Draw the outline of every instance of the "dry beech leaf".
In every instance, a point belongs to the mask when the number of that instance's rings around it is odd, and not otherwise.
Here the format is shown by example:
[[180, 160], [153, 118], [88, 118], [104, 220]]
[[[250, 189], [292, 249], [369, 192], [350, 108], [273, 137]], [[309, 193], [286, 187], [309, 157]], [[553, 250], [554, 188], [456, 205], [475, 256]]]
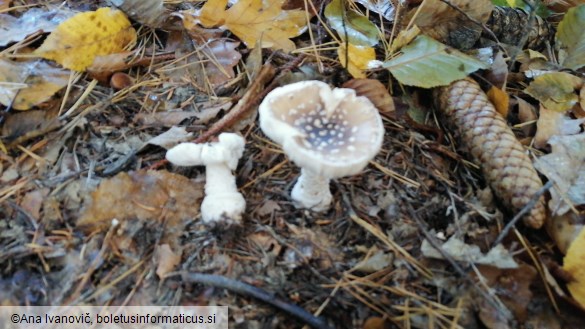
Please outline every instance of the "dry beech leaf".
[[[368, 69], [368, 64], [373, 60], [375, 60], [375, 52], [374, 48], [366, 46], [359, 46], [349, 43], [347, 48], [345, 43], [343, 43], [338, 47], [337, 51], [340, 63], [343, 65], [354, 78], [365, 78], [366, 76], [364, 70]], [[349, 57], [349, 60], [345, 57]]]
[[534, 164], [535, 168], [550, 180], [554, 182], [554, 188], [550, 189], [551, 199], [549, 202], [549, 209], [553, 215], [561, 215], [571, 210], [571, 208], [568, 202], [575, 206], [580, 206], [585, 205], [585, 134], [582, 133], [577, 135], [563, 136], [554, 136], [547, 141], [551, 146], [551, 153], [537, 159]]
[[110, 0], [113, 4], [123, 11], [129, 16], [140, 23], [152, 27], [160, 27], [162, 23], [168, 16], [163, 5], [163, 0]]
[[577, 134], [581, 131], [581, 125], [585, 122], [585, 118], [579, 119], [572, 119], [567, 113], [548, 110], [548, 109], [541, 105], [539, 116], [537, 123], [537, 131], [534, 140], [534, 146], [538, 148], [544, 149], [552, 136], [572, 135]]
[[573, 280], [566, 286], [574, 299], [585, 309], [585, 230], [582, 230], [570, 246], [564, 259], [563, 269], [572, 275]]
[[174, 270], [176, 266], [180, 263], [181, 259], [181, 255], [174, 252], [171, 248], [169, 244], [156, 245], [155, 254], [157, 266], [156, 273], [158, 277], [162, 280], [166, 275]]
[[122, 52], [136, 41], [136, 32], [123, 12], [119, 10], [113, 10], [109, 8], [101, 8], [95, 11], [80, 13], [61, 23], [47, 38], [41, 46], [33, 54], [55, 61], [66, 68], [78, 71], [83, 71], [92, 64], [96, 56]]
[[74, 13], [70, 11], [60, 9], [46, 10], [35, 8], [31, 8], [18, 18], [7, 14], [0, 14], [0, 47], [6, 46], [9, 42], [17, 42], [23, 40], [28, 36], [38, 31], [42, 31], [46, 33], [53, 31], [60, 23], [71, 17]]
[[367, 97], [382, 114], [387, 114], [395, 111], [394, 102], [387, 89], [378, 79], [352, 79], [343, 84], [342, 88], [350, 88], [355, 90], [357, 95]]
[[508, 115], [509, 105], [509, 97], [507, 93], [496, 86], [492, 86], [486, 93], [490, 101], [495, 107], [498, 113], [500, 113], [505, 119]]
[[208, 0], [200, 11], [194, 13], [182, 12], [182, 16], [193, 14], [204, 27], [218, 27], [229, 30], [241, 39], [249, 48], [253, 48], [260, 39], [264, 48], [282, 49], [286, 52], [296, 49], [294, 43], [289, 39], [297, 36], [304, 32], [306, 25], [306, 19], [305, 12], [300, 10], [280, 10], [285, 0], [278, 0], [267, 2], [260, 0], [240, 0], [226, 10], [228, 0]]
[[17, 62], [8, 60], [0, 59], [0, 103], [6, 106], [12, 105], [12, 108], [19, 110], [27, 110], [48, 100], [54, 94], [68, 84], [70, 73], [69, 71], [51, 66], [49, 63], [40, 60]]

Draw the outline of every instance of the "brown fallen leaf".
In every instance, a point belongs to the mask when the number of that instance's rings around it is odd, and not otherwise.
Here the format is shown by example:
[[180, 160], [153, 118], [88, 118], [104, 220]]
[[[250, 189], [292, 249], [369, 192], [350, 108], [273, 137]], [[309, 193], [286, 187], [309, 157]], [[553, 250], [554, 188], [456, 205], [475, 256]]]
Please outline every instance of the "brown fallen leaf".
[[180, 263], [181, 259], [181, 255], [174, 252], [168, 244], [162, 244], [156, 246], [155, 253], [155, 261], [157, 264], [156, 274], [161, 280], [165, 278], [166, 275], [174, 270], [176, 266]]
[[[478, 266], [479, 273], [483, 276], [483, 280], [497, 295], [520, 322], [524, 322], [528, 316], [528, 312], [527, 308], [533, 296], [530, 286], [536, 277], [537, 273], [535, 268], [526, 264], [522, 264], [519, 268], [503, 270], [488, 266]], [[490, 328], [500, 328], [489, 325], [491, 321], [495, 321], [499, 317], [491, 318], [489, 315], [491, 307], [489, 303], [485, 303], [487, 307], [480, 312], [480, 317], [486, 326]]]
[[241, 58], [241, 53], [235, 49], [241, 44], [238, 42], [233, 42], [226, 39], [219, 39], [217, 40], [213, 40], [206, 45], [203, 50], [206, 62], [204, 66], [204, 71], [205, 77], [213, 87], [218, 86], [229, 81], [235, 77], [234, 67], [238, 64]]
[[378, 79], [352, 79], [342, 85], [343, 88], [350, 88], [355, 90], [358, 96], [364, 96], [368, 98], [380, 112], [382, 114], [387, 115], [395, 110], [394, 102], [387, 89]]
[[113, 218], [122, 223], [126, 221], [165, 221], [165, 235], [161, 241], [167, 241], [173, 248], [182, 232], [186, 220], [196, 218], [199, 214], [199, 206], [203, 197], [203, 183], [195, 183], [183, 176], [165, 171], [140, 171], [127, 173], [123, 172], [111, 178], [103, 180], [95, 191], [91, 192], [91, 200], [86, 201], [76, 224], [85, 232], [103, 231], [110, 228]]

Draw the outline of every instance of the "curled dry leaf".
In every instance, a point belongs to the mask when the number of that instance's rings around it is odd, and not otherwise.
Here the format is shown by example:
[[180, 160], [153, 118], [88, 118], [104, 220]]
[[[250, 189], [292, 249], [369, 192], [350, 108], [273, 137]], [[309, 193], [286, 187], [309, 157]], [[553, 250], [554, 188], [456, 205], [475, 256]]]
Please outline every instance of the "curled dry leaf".
[[136, 32], [128, 19], [122, 11], [105, 8], [101, 8], [96, 11], [79, 13], [60, 24], [47, 38], [39, 48], [35, 50], [34, 54], [57, 62], [66, 68], [78, 71], [83, 71], [92, 64], [96, 56], [122, 52], [128, 47], [136, 42]]
[[21, 17], [17, 18], [7, 14], [0, 14], [0, 47], [3, 47], [12, 42], [17, 42], [23, 40], [28, 36], [38, 31], [42, 31], [46, 33], [53, 31], [60, 23], [73, 16], [74, 12], [60, 9], [46, 10], [35, 8], [31, 8], [24, 13]]
[[[477, 83], [468, 78], [454, 82], [449, 87], [438, 88], [435, 93], [440, 109], [446, 117], [448, 125], [456, 131], [473, 159], [481, 168], [485, 178], [499, 199], [506, 205], [511, 207], [513, 211], [520, 211], [542, 187], [542, 183], [529, 158], [504, 119], [497, 112]], [[544, 223], [546, 216], [544, 201], [542, 197], [524, 218], [524, 223], [533, 228], [540, 228]]]
[[343, 84], [342, 88], [350, 88], [355, 90], [357, 95], [367, 97], [381, 113], [387, 115], [395, 110], [394, 102], [387, 89], [378, 79], [352, 79]]
[[68, 84], [70, 73], [68, 70], [53, 67], [49, 63], [37, 60], [16, 62], [8, 60], [0, 59], [0, 94], [0, 103], [6, 106], [11, 106], [17, 110], [27, 110], [48, 100], [49, 98]]

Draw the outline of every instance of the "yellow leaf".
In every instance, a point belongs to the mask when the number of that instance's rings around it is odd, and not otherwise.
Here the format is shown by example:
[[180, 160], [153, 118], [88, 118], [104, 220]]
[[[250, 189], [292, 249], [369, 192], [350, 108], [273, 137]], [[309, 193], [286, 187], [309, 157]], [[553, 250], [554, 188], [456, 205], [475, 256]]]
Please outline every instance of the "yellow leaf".
[[573, 297], [581, 306], [585, 308], [585, 229], [582, 229], [577, 237], [570, 246], [564, 259], [564, 264], [563, 269], [572, 275], [574, 280], [569, 283], [567, 287]]
[[298, 36], [305, 30], [306, 22], [306, 16], [304, 11], [296, 10], [281, 10], [284, 0], [238, 0], [230, 9], [224, 10], [228, 0], [208, 0], [199, 13], [199, 22], [206, 27], [219, 26], [228, 29], [242, 40], [249, 48], [253, 48], [257, 41], [261, 39], [263, 48], [283, 49], [285, 51], [290, 51], [295, 49], [294, 43], [288, 39]]
[[50, 34], [42, 45], [34, 53], [44, 58], [53, 60], [67, 68], [78, 71], [84, 71], [93, 61], [96, 56], [105, 55], [121, 52], [128, 46], [136, 42], [136, 32], [123, 12], [106, 8], [101, 8], [95, 11], [80, 13], [63, 22]]
[[[367, 69], [370, 61], [375, 60], [375, 52], [374, 48], [370, 47], [362, 46], [358, 46], [348, 43], [349, 46], [346, 48], [345, 44], [341, 44], [338, 49], [339, 62], [343, 65], [354, 78], [365, 78], [366, 76], [363, 72], [363, 70]], [[349, 60], [346, 59], [346, 53], [349, 58]]]
[[509, 97], [507, 93], [501, 89], [494, 86], [492, 86], [487, 93], [488, 98], [495, 107], [497, 111], [505, 118], [506, 118], [508, 114], [509, 104]]
[[225, 9], [229, 0], [208, 0], [202, 8], [199, 19], [201, 24], [207, 27], [223, 25], [225, 22]]

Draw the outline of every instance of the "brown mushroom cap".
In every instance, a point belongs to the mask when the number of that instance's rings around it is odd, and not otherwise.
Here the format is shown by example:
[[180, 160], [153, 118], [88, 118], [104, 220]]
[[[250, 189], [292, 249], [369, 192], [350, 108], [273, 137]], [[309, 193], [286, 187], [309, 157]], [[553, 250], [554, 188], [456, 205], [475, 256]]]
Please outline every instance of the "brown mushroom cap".
[[376, 108], [366, 97], [356, 96], [354, 89], [336, 88], [332, 90], [327, 84], [319, 81], [303, 81], [275, 89], [266, 96], [259, 108], [261, 129], [270, 138], [281, 145], [286, 154], [299, 166], [320, 175], [331, 178], [358, 174], [379, 151], [382, 145], [384, 130], [381, 118]]

